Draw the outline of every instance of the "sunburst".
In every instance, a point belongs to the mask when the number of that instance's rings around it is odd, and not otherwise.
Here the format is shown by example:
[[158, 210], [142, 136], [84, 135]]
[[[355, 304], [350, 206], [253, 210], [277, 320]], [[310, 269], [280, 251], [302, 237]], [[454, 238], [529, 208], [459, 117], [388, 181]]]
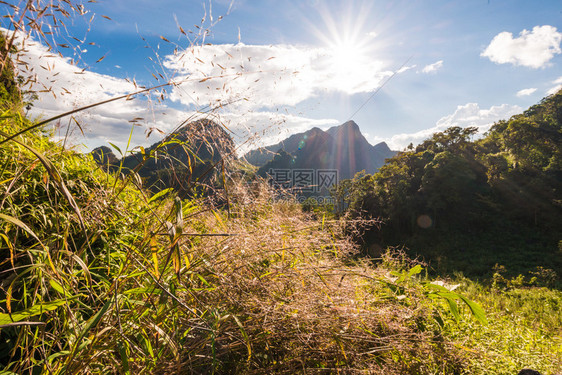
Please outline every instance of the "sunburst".
[[313, 31], [323, 46], [324, 56], [324, 62], [328, 67], [327, 72], [329, 72], [326, 78], [332, 82], [332, 86], [347, 92], [369, 91], [377, 87], [377, 82], [366, 82], [367, 77], [372, 77], [369, 72], [380, 71], [384, 65], [380, 59], [376, 58], [376, 53], [378, 42], [376, 33], [372, 25], [368, 24], [367, 16], [370, 12], [370, 5], [362, 4], [358, 6], [350, 5], [340, 11], [326, 8], [319, 9], [323, 25], [310, 25]]

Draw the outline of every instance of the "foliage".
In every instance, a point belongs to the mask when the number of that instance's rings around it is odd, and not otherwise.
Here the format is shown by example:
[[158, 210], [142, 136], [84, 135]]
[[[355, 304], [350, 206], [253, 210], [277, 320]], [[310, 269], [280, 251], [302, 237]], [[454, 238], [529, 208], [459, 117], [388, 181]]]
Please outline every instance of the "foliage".
[[383, 246], [404, 244], [433, 262], [431, 266], [441, 272], [464, 271], [467, 275], [491, 277], [493, 264], [504, 264], [512, 274], [525, 273], [539, 267], [562, 269], [562, 265], [557, 247], [562, 235], [559, 224], [562, 220], [562, 164], [560, 158], [562, 154], [562, 92], [558, 92], [521, 114], [495, 124], [481, 140], [471, 140], [477, 129], [453, 127], [438, 133], [419, 145], [397, 155], [373, 175], [358, 174], [354, 179], [342, 182], [334, 191], [335, 197], [354, 216], [381, 217], [386, 223], [380, 231], [374, 230], [370, 233], [367, 242], [377, 242]]
[[[18, 142], [34, 148], [37, 155], [16, 142], [2, 143], [2, 248], [6, 259], [2, 264], [1, 330], [0, 361], [10, 372], [91, 373], [175, 373], [181, 369], [196, 373], [288, 373], [318, 370], [366, 371], [385, 374], [464, 373], [476, 362], [471, 351], [458, 344], [457, 329], [482, 327], [482, 311], [462, 293], [426, 278], [420, 265], [407, 261], [402, 255], [386, 255], [384, 263], [376, 267], [364, 260], [351, 260], [356, 249], [344, 233], [351, 225], [341, 220], [311, 220], [296, 203], [272, 203], [266, 185], [253, 191], [233, 192], [230, 219], [226, 213], [194, 201], [180, 201], [170, 189], [151, 197], [135, 187], [130, 178], [120, 179], [96, 168], [89, 157], [61, 148], [36, 131], [19, 137]], [[60, 176], [76, 204], [71, 204], [54, 177]], [[22, 117], [12, 116], [3, 123], [11, 126]], [[36, 155], [53, 162], [44, 165]]]
[[8, 54], [15, 52], [15, 48], [9, 46], [5, 36], [1, 31], [0, 33], [0, 60], [1, 64], [0, 79], [0, 108], [6, 106], [6, 103], [16, 103], [21, 100], [21, 96], [17, 78], [15, 74], [12, 60]]
[[533, 368], [543, 374], [557, 374], [562, 368], [562, 312], [562, 292], [541, 287], [523, 287], [514, 285], [508, 290], [499, 289], [479, 284], [461, 276], [457, 276], [456, 281], [462, 284], [462, 293], [467, 297], [480, 303], [486, 312], [490, 324], [476, 326], [468, 321], [461, 321], [448, 325], [445, 331], [447, 338], [457, 342], [472, 353], [468, 361], [467, 372], [473, 374], [514, 374], [523, 368]]
[[142, 183], [146, 188], [154, 193], [173, 187], [181, 197], [192, 197], [202, 193], [211, 194], [215, 188], [224, 184], [224, 180], [219, 182], [221, 176], [217, 171], [224, 170], [226, 165], [229, 173], [235, 149], [234, 142], [222, 126], [209, 119], [199, 119], [187, 123], [160, 141], [147, 148], [142, 147], [131, 153], [124, 152], [112, 143], [113, 148], [119, 153], [119, 159], [109, 147], [103, 146], [97, 148], [92, 151], [92, 155], [98, 164], [108, 171], [137, 175], [142, 179]]
[[[301, 368], [357, 368], [389, 373], [424, 373], [443, 367], [457, 372], [463, 358], [433, 343], [428, 331], [416, 329], [415, 321], [428, 319], [420, 305], [424, 298], [412, 292], [408, 302], [381, 298], [390, 293], [381, 270], [343, 262], [354, 247], [341, 234], [342, 224], [334, 221], [318, 223], [302, 215], [297, 204], [270, 205], [268, 197], [253, 196], [252, 204], [232, 202], [232, 220], [215, 208], [177, 199], [169, 190], [151, 197], [135, 187], [133, 178], [117, 178], [98, 169], [91, 158], [57, 146], [36, 129], [1, 145], [2, 179], [2, 275], [0, 360], [7, 371], [57, 373], [174, 372], [183, 367], [197, 373], [294, 371]], [[29, 125], [20, 115], [5, 113], [3, 127], [13, 133]], [[429, 352], [434, 353], [431, 360], [419, 360]]]

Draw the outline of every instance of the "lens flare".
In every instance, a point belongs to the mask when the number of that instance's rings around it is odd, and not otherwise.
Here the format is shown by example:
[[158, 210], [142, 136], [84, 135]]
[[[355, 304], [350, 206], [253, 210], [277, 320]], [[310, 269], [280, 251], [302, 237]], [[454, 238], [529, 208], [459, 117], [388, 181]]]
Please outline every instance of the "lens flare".
[[425, 229], [429, 228], [432, 226], [433, 222], [431, 218], [427, 215], [420, 215], [417, 219], [417, 225], [422, 228]]

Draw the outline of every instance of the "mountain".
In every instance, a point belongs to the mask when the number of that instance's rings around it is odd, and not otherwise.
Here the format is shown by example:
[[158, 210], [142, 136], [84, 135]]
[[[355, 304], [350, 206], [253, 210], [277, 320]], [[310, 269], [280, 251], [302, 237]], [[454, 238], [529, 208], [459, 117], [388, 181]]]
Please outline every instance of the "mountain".
[[223, 159], [227, 159], [234, 154], [235, 146], [230, 136], [223, 127], [208, 119], [202, 119], [186, 124], [162, 140], [145, 149], [126, 156], [120, 161], [109, 148], [104, 146], [94, 149], [91, 153], [95, 161], [111, 170], [117, 170], [121, 161], [124, 172], [136, 171], [143, 178], [145, 186], [154, 191], [158, 191], [165, 188], [172, 187], [181, 193], [186, 193], [192, 190], [194, 181], [209, 183], [213, 176], [213, 167]]
[[278, 151], [283, 150], [289, 153], [294, 153], [299, 149], [308, 138], [314, 138], [318, 135], [325, 132], [318, 128], [315, 127], [305, 132], [292, 135], [286, 139], [276, 144], [249, 151], [248, 153], [244, 155], [244, 159], [251, 164], [260, 167], [264, 166], [267, 163], [272, 160]]
[[[293, 135], [277, 144], [248, 152], [244, 157], [249, 162], [260, 167], [259, 174], [264, 175], [271, 169], [291, 169], [338, 170], [338, 179], [346, 179], [351, 178], [358, 172], [364, 170], [368, 173], [374, 173], [383, 165], [386, 158], [390, 158], [396, 154], [383, 142], [373, 146], [367, 141], [354, 121], [349, 121], [341, 125], [333, 127], [325, 131], [318, 128], [313, 128], [303, 133]], [[283, 150], [285, 154], [277, 154]], [[280, 156], [275, 158], [276, 154]]]
[[[143, 180], [144, 185], [155, 192], [170, 187], [181, 193], [189, 194], [195, 183], [213, 185], [214, 167], [221, 159], [234, 154], [235, 145], [230, 136], [221, 126], [210, 120], [198, 120], [185, 125], [164, 139], [141, 151], [126, 156], [121, 160], [107, 147], [98, 147], [92, 151], [92, 155], [99, 164], [112, 171], [117, 170], [122, 162], [122, 172], [135, 171]], [[350, 121], [324, 131], [318, 128], [313, 128], [303, 133], [296, 134], [275, 145], [249, 152], [244, 158], [260, 167], [258, 174], [265, 177], [270, 171], [300, 170], [298, 178], [303, 179], [306, 173], [315, 173], [303, 186], [319, 184], [324, 180], [334, 182], [338, 180], [351, 178], [358, 172], [364, 170], [368, 173], [375, 173], [384, 163], [385, 159], [395, 155], [384, 142], [373, 146], [368, 143], [355, 122]], [[326, 180], [326, 175], [320, 176], [316, 173], [328, 173], [331, 179]]]
[[335, 139], [334, 156], [335, 164], [335, 168], [339, 170], [343, 178], [352, 178], [358, 172], [364, 169], [366, 173], [375, 173], [384, 163], [386, 158], [392, 158], [396, 153], [390, 150], [386, 143], [382, 142], [373, 146], [366, 140], [356, 123], [351, 120], [341, 125], [330, 128], [326, 132]]

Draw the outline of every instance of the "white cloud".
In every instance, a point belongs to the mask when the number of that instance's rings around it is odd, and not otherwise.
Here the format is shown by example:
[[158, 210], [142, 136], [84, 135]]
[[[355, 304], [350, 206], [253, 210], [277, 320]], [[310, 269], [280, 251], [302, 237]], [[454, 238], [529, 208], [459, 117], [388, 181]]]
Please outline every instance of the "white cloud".
[[537, 88], [526, 88], [528, 89], [523, 89], [517, 92], [516, 95], [517, 96], [519, 97], [528, 96], [532, 94], [537, 91]]
[[514, 38], [512, 33], [508, 32], [502, 32], [496, 35], [481, 55], [488, 58], [492, 61], [499, 64], [512, 63], [510, 64], [536, 68], [545, 67], [554, 56], [561, 53], [560, 44], [562, 40], [562, 33], [558, 32], [556, 27], [546, 25], [542, 26], [535, 26], [532, 31], [524, 30], [520, 32], [519, 37]]
[[409, 70], [416, 68], [417, 65], [413, 64], [415, 65], [408, 66], [404, 66], [397, 71], [397, 73], [402, 73]]
[[[260, 46], [228, 45], [193, 53], [191, 57], [212, 59], [213, 63], [196, 63], [183, 56], [168, 60], [169, 68], [178, 68], [177, 82], [184, 82], [187, 76], [191, 81], [182, 83], [172, 91], [172, 97], [188, 105], [201, 102], [194, 99], [198, 96], [208, 101], [246, 97], [254, 102], [237, 107], [225, 106], [211, 115], [228, 129], [236, 142], [240, 147], [239, 154], [256, 147], [275, 143], [291, 134], [304, 131], [313, 127], [328, 127], [340, 123], [333, 119], [312, 119], [282, 111], [264, 108], [298, 103], [314, 95], [320, 90], [338, 90], [351, 93], [375, 89], [384, 77], [392, 73], [380, 69], [366, 76], [367, 80], [352, 82], [348, 85], [338, 86], [339, 73], [321, 64], [330, 61], [323, 58], [319, 50], [309, 51], [289, 46]], [[26, 55], [20, 57], [28, 66], [27, 72], [36, 74], [38, 82], [49, 82], [50, 92], [40, 92], [33, 111], [45, 118], [85, 105], [135, 91], [135, 85], [125, 80], [80, 69], [71, 64], [69, 60], [50, 53], [40, 44], [26, 43]], [[171, 108], [166, 104], [140, 98], [114, 102], [80, 113], [76, 118], [83, 126], [87, 137], [86, 144], [89, 148], [112, 141], [122, 148], [126, 145], [131, 130], [133, 118], [142, 118], [134, 129], [132, 145], [150, 145], [162, 136], [157, 130], [148, 139], [145, 134], [152, 127], [168, 133], [185, 120], [203, 115], [193, 107], [183, 110]], [[481, 110], [474, 102], [458, 107], [455, 113], [438, 121], [435, 127], [411, 134], [399, 134], [386, 141], [392, 149], [401, 149], [411, 142], [417, 143], [450, 126], [477, 126], [484, 130], [495, 121], [521, 111], [520, 107], [504, 105], [492, 107], [488, 110]], [[205, 76], [218, 75], [222, 73], [228, 77], [200, 82]], [[553, 83], [562, 85], [562, 77]], [[292, 69], [306, 73], [296, 75]], [[193, 89], [191, 97], [184, 93]], [[68, 118], [62, 121], [63, 126], [68, 124]], [[188, 61], [185, 67], [181, 64], [184, 59]], [[215, 90], [223, 93], [212, 94]]]
[[[45, 119], [78, 108], [125, 94], [137, 91], [134, 84], [126, 80], [81, 69], [71, 63], [71, 60], [52, 53], [44, 46], [30, 39], [23, 41], [21, 35], [17, 35], [17, 43], [24, 46], [23, 51], [19, 54], [18, 59], [21, 63], [16, 67], [21, 75], [32, 79], [28, 88], [37, 91], [38, 98], [33, 104], [31, 115]], [[122, 147], [126, 143], [132, 127], [132, 120], [136, 118], [144, 118], [137, 123], [145, 125], [143, 130], [147, 128], [146, 124], [155, 125], [154, 119], [160, 106], [156, 103], [149, 107], [146, 98], [134, 98], [130, 100], [124, 100], [108, 103], [98, 107], [79, 112], [51, 124], [61, 129], [61, 137], [65, 136], [67, 126], [73, 117], [81, 126], [88, 138], [86, 142], [89, 146], [104, 143], [110, 138]], [[133, 143], [142, 144], [147, 142], [141, 130], [134, 132]], [[163, 126], [164, 131], [169, 130], [173, 124], [155, 122], [157, 126]], [[73, 121], [72, 128], [75, 134], [81, 133]], [[76, 142], [85, 141], [81, 139]]]
[[[222, 123], [230, 130], [235, 141], [239, 144], [245, 143], [240, 150], [275, 143], [292, 133], [306, 130], [314, 126], [335, 125], [338, 121], [331, 119], [311, 119], [296, 115], [274, 111], [233, 111], [228, 105], [209, 115], [198, 112], [197, 108], [177, 109], [151, 99], [142, 97], [129, 100], [121, 100], [102, 105], [73, 115], [85, 132], [86, 139], [81, 137], [78, 127], [73, 124], [74, 134], [74, 143], [84, 143], [88, 149], [111, 141], [124, 150], [133, 126], [131, 120], [138, 119], [133, 132], [132, 145], [150, 145], [163, 137], [159, 131], [154, 130], [148, 139], [147, 134], [150, 129], [156, 129], [166, 133], [172, 131], [186, 120], [209, 116]], [[32, 88], [38, 90], [39, 99], [35, 101], [31, 114], [45, 119], [70, 110], [132, 92], [137, 90], [134, 84], [126, 80], [81, 69], [71, 64], [70, 60], [51, 53], [41, 44], [28, 40], [25, 44], [25, 52], [18, 58], [26, 64], [20, 65], [20, 74], [27, 76], [34, 76], [36, 81], [43, 84], [34, 83]], [[61, 119], [59, 130], [55, 138], [64, 138], [70, 117]]]
[[238, 154], [241, 155], [252, 149], [277, 143], [293, 134], [303, 132], [314, 127], [319, 127], [324, 128], [340, 124], [340, 122], [334, 119], [314, 119], [288, 114], [266, 111], [258, 112], [230, 112], [220, 115], [219, 121], [233, 131], [231, 135], [237, 144], [241, 145]]
[[376, 142], [386, 141], [390, 148], [394, 150], [400, 150], [405, 148], [411, 143], [416, 145], [429, 138], [435, 133], [443, 131], [448, 128], [453, 126], [466, 127], [478, 127], [480, 134], [486, 131], [496, 122], [503, 119], [507, 119], [516, 114], [522, 112], [522, 108], [516, 105], [503, 104], [498, 106], [493, 106], [489, 109], [481, 109], [477, 103], [468, 103], [465, 105], [459, 105], [453, 114], [440, 118], [434, 127], [413, 133], [409, 133], [397, 134], [386, 140], [378, 138], [372, 140]]
[[552, 83], [556, 86], [554, 86], [547, 91], [547, 95], [551, 95], [555, 94], [562, 89], [562, 77], [559, 77], [559, 78], [555, 80]]
[[327, 91], [337, 91], [349, 94], [374, 91], [392, 72], [385, 69], [385, 63], [368, 57], [356, 51], [325, 48], [315, 48], [287, 45], [246, 45], [239, 43], [196, 47], [177, 55], [166, 56], [165, 67], [176, 72], [177, 81], [181, 83], [173, 90], [171, 98], [188, 105], [200, 105], [236, 102], [232, 107], [246, 109], [273, 108], [286, 105], [291, 106]]
[[431, 73], [436, 71], [443, 67], [443, 60], [440, 60], [432, 64], [427, 65], [422, 69], [422, 73]]

